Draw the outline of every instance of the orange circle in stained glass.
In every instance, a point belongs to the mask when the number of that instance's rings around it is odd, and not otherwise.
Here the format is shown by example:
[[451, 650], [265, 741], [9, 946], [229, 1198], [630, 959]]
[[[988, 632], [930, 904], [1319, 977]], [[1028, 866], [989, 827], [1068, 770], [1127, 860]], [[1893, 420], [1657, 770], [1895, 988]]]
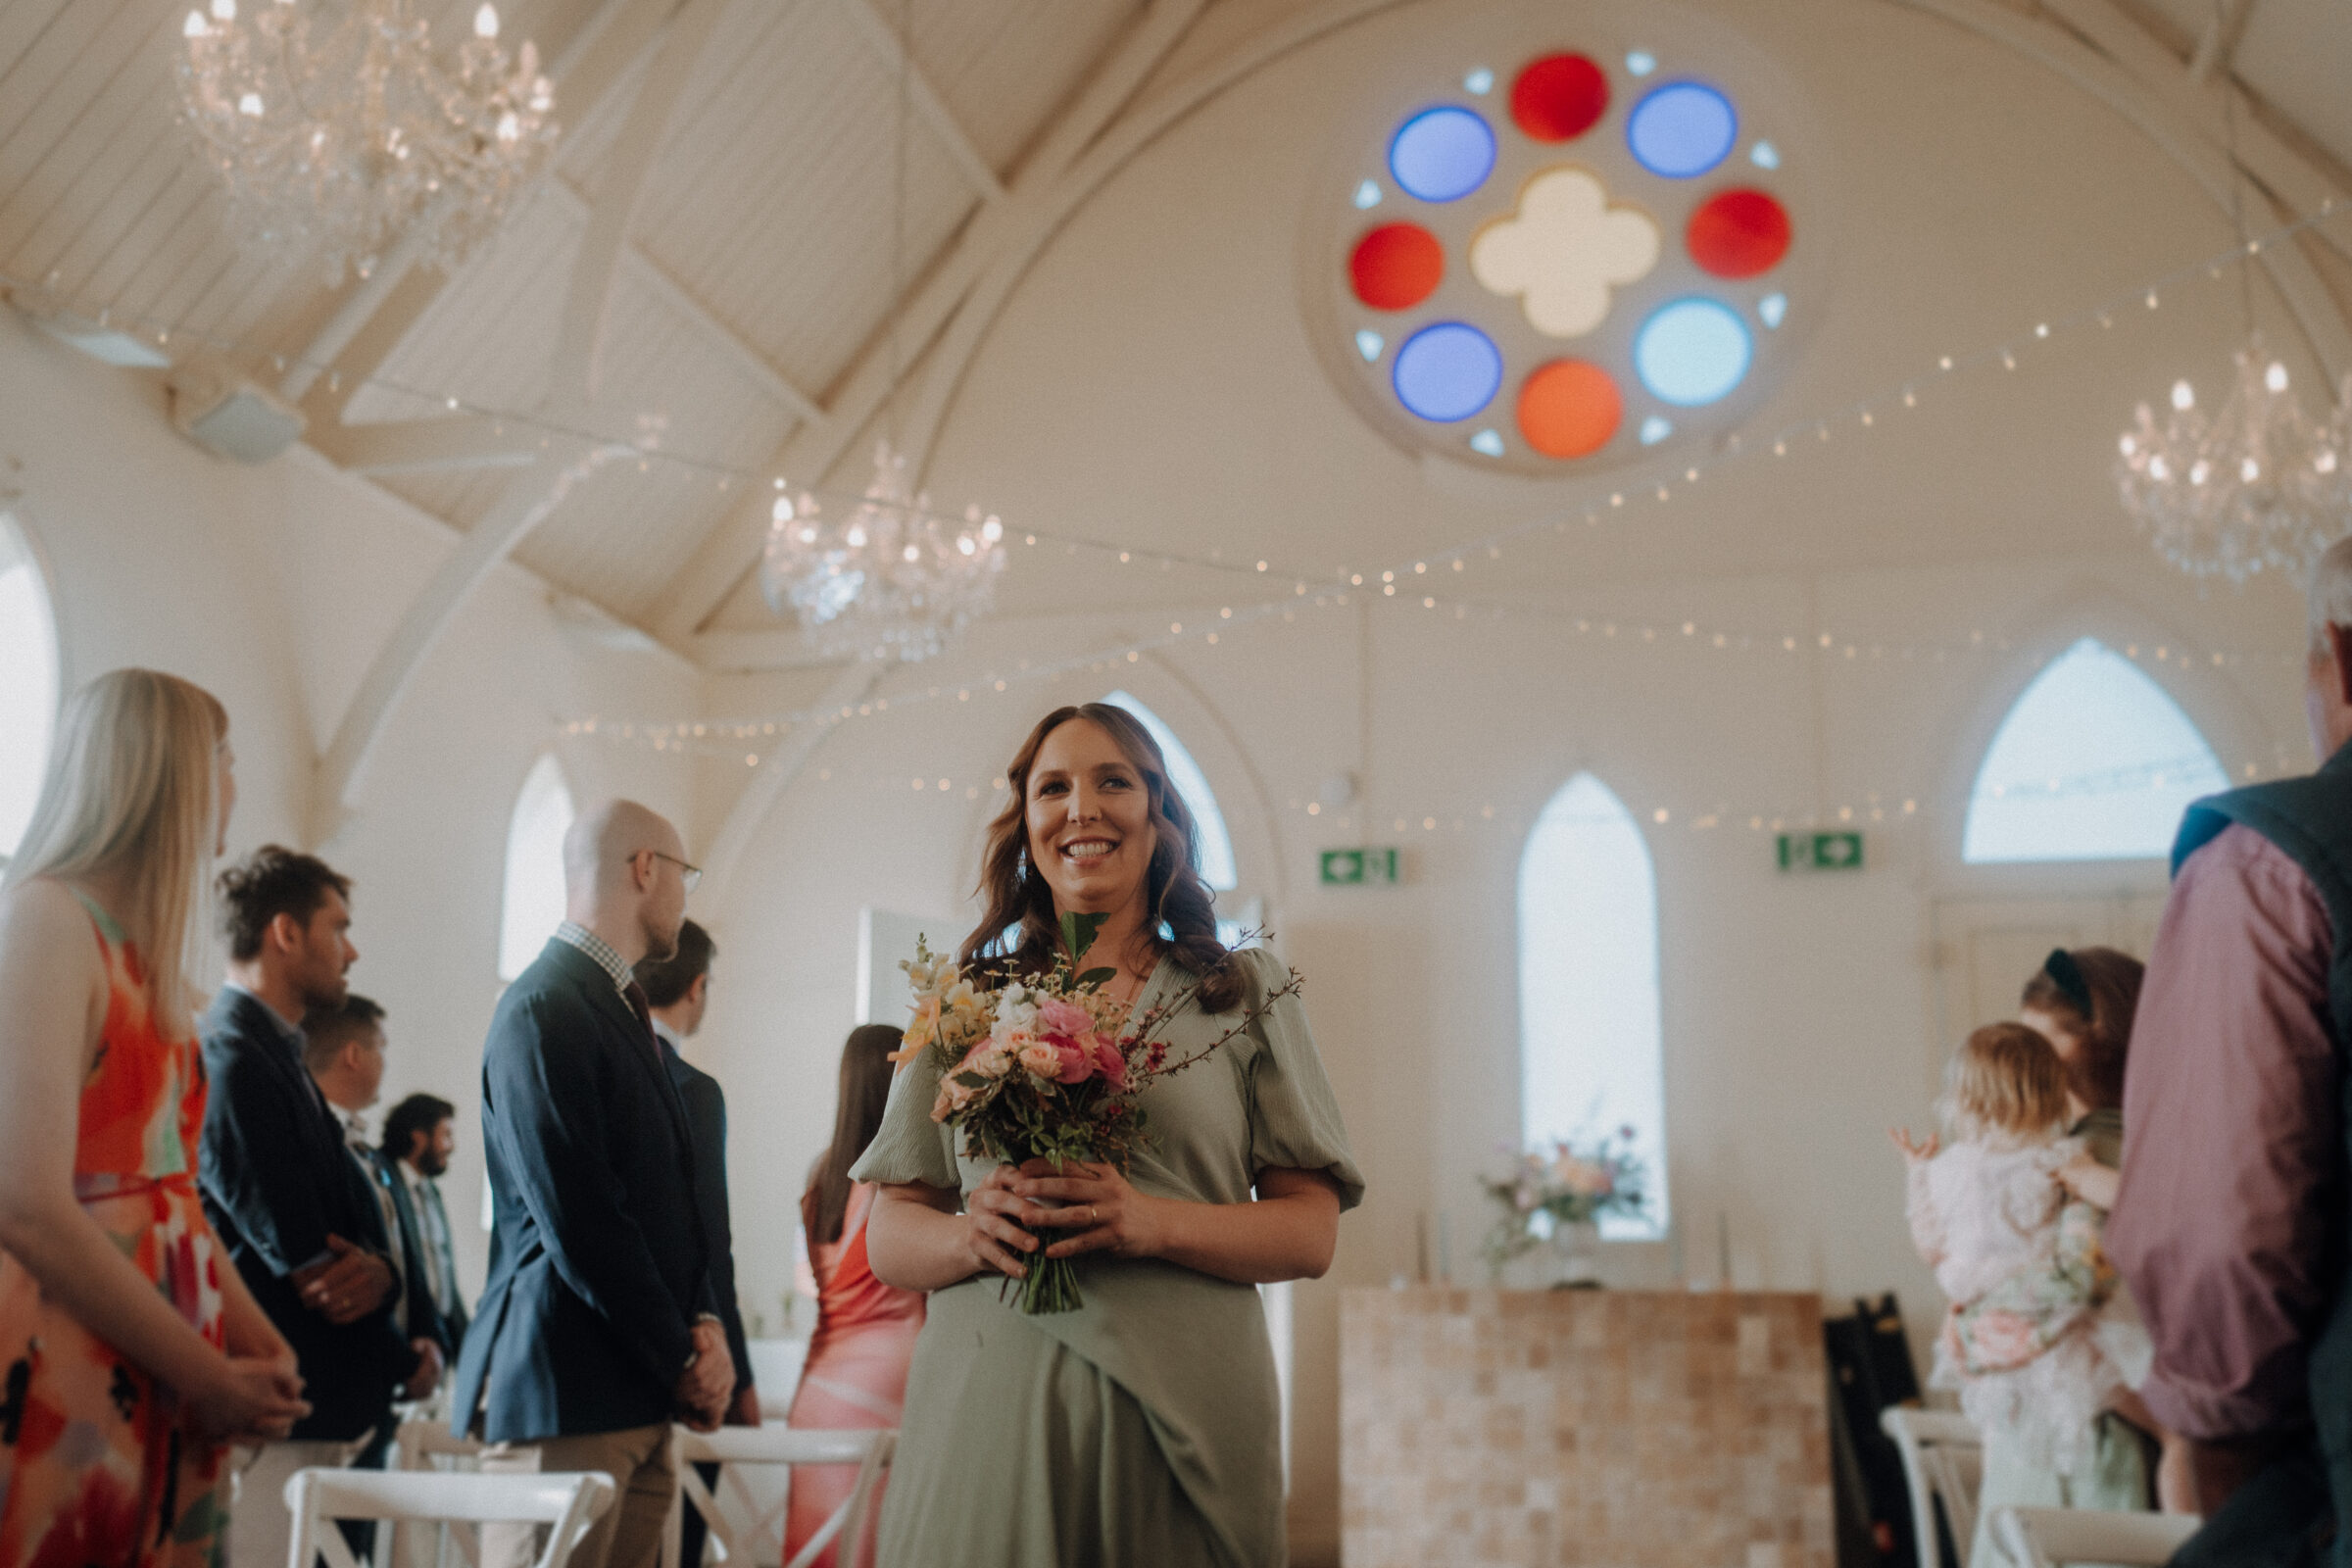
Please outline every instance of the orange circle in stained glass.
[[1359, 240], [1349, 260], [1350, 280], [1356, 297], [1367, 307], [1387, 311], [1405, 310], [1422, 302], [1436, 290], [1444, 274], [1444, 246], [1428, 229], [1411, 222], [1394, 222], [1374, 228]]
[[1622, 397], [1616, 382], [1604, 368], [1588, 361], [1566, 359], [1547, 362], [1529, 375], [1521, 388], [1516, 411], [1520, 432], [1535, 451], [1555, 459], [1576, 459], [1601, 450], [1615, 434], [1622, 418]]

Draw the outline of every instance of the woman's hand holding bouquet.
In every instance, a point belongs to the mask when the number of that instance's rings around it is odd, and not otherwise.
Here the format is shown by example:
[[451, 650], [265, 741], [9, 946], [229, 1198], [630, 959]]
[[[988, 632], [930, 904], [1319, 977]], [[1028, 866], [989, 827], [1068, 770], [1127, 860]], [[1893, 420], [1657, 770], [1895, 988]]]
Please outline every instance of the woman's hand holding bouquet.
[[[963, 1130], [965, 1155], [999, 1162], [967, 1200], [974, 1261], [1019, 1281], [1021, 1310], [1039, 1314], [1082, 1306], [1071, 1259], [1082, 1252], [1106, 1250], [1123, 1256], [1151, 1255], [1155, 1200], [1135, 1191], [1124, 1174], [1134, 1149], [1147, 1135], [1141, 1097], [1148, 1084], [1196, 1064], [1250, 1028], [1278, 998], [1298, 990], [1297, 972], [1210, 1045], [1173, 1062], [1154, 1033], [1198, 989], [1187, 986], [1135, 1019], [1130, 1004], [1103, 993], [1113, 968], [1076, 969], [1104, 919], [1102, 915], [1064, 914], [1060, 924], [1066, 956], [1050, 972], [983, 988], [922, 943], [906, 967], [914, 993], [913, 1012], [899, 1060], [932, 1051], [944, 1068], [931, 1119]], [[1082, 1232], [1041, 1248], [1034, 1226]]]

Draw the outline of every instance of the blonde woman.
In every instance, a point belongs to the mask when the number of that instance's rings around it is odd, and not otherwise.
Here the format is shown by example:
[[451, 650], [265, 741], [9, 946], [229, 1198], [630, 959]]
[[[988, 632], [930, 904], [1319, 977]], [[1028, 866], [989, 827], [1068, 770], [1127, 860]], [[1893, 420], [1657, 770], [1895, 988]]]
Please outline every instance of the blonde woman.
[[0, 1568], [58, 1562], [113, 1568], [209, 1568], [224, 1556], [228, 1442], [279, 1440], [306, 1411], [293, 1355], [224, 1261], [200, 1205], [195, 1171], [205, 1094], [184, 959], [193, 911], [235, 798], [225, 713], [217, 700], [191, 683], [152, 671], [122, 668], [94, 679], [69, 699], [36, 810], [0, 886]]

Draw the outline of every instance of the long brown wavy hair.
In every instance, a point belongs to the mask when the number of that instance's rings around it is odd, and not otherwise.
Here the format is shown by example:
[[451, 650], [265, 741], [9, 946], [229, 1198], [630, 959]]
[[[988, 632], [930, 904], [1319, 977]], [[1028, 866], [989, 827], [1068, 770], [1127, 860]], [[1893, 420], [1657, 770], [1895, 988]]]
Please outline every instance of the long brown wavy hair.
[[1091, 703], [1059, 708], [1047, 714], [1028, 735], [1005, 771], [1009, 801], [989, 826], [979, 887], [986, 912], [959, 950], [958, 963], [965, 968], [1006, 974], [1039, 974], [1051, 969], [1060, 950], [1058, 918], [1051, 887], [1031, 861], [1026, 821], [1027, 784], [1046, 737], [1066, 722], [1084, 718], [1105, 731], [1145, 780], [1156, 842], [1147, 873], [1147, 898], [1156, 925], [1169, 934], [1156, 939], [1195, 979], [1203, 1011], [1226, 1012], [1240, 1002], [1243, 976], [1217, 936], [1212, 894], [1199, 871], [1199, 836], [1191, 811], [1169, 781], [1161, 749], [1136, 717], [1112, 704]]
[[866, 1024], [853, 1030], [846, 1041], [840, 1063], [836, 1117], [832, 1139], [812, 1169], [801, 1205], [808, 1245], [829, 1245], [840, 1241], [852, 1185], [848, 1172], [870, 1144], [881, 1126], [894, 1073], [888, 1054], [900, 1049], [903, 1032], [890, 1025]]

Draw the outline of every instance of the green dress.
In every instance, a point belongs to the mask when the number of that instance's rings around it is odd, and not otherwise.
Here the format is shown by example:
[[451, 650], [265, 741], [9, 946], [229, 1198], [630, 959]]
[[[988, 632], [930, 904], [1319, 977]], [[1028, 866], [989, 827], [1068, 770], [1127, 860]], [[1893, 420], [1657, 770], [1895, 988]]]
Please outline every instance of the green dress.
[[[1277, 1568], [1286, 1558], [1277, 1386], [1271, 1347], [1257, 1291], [1159, 1260], [1125, 1260], [1095, 1253], [1079, 1261], [1080, 1310], [1033, 1317], [1016, 1311], [997, 1276], [974, 1277], [933, 1293], [906, 1385], [906, 1413], [883, 1512], [877, 1560], [887, 1568], [984, 1563], [1011, 1568], [1212, 1564], [1224, 1568]], [[1363, 1191], [1335, 1098], [1296, 995], [1279, 999], [1252, 1027], [1206, 1060], [1145, 1091], [1150, 1135], [1127, 1175], [1141, 1193], [1222, 1205], [1249, 1201], [1256, 1173], [1275, 1166], [1327, 1171], [1351, 1208]], [[961, 1157], [959, 1134], [929, 1119], [942, 1068], [928, 1050], [899, 1074], [879, 1135], [851, 1172], [855, 1181], [920, 1184], [968, 1193], [988, 1174], [988, 1162]], [[1237, 1021], [1188, 1004], [1158, 1031], [1174, 1060], [1207, 1044]], [[1284, 967], [1261, 949], [1242, 953], [1245, 1010], [1284, 981]], [[1138, 999], [1138, 1015], [1187, 979], [1164, 958]]]

